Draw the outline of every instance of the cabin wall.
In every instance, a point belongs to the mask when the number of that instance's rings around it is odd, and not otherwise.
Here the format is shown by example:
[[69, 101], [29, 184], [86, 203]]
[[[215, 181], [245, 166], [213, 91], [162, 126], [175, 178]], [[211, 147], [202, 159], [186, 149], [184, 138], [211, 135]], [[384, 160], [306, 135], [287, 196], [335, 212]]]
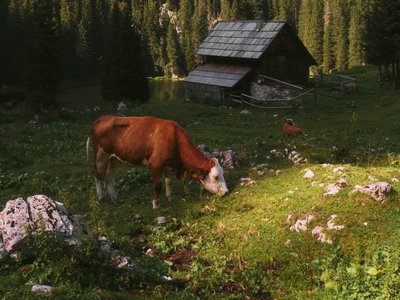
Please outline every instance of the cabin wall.
[[278, 35], [261, 58], [257, 67], [255, 73], [270, 76], [281, 80], [298, 83], [306, 82], [308, 80], [309, 68], [308, 64], [297, 42], [287, 30], [283, 29]]
[[197, 83], [185, 82], [185, 99], [201, 99], [211, 100], [216, 103], [221, 103], [221, 104], [226, 102], [229, 95], [229, 90], [216, 86]]

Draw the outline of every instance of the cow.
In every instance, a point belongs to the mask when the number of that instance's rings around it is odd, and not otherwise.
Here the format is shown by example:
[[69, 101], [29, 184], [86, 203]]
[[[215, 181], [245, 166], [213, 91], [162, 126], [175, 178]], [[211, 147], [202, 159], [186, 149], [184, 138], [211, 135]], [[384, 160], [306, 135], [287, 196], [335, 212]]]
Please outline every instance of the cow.
[[[106, 184], [109, 197], [114, 203], [118, 197], [113, 186], [113, 178], [116, 167], [121, 163], [129, 165], [146, 165], [150, 168], [152, 176], [153, 198], [153, 208], [159, 208], [159, 196], [162, 185], [161, 178], [165, 175], [166, 196], [170, 201], [172, 193], [170, 183], [174, 172], [177, 179], [188, 177], [196, 179], [204, 188], [213, 193], [223, 196], [228, 193], [223, 170], [216, 158], [207, 158], [198, 148], [193, 145], [184, 129], [174, 121], [155, 118], [150, 116], [140, 117], [122, 117], [107, 115], [98, 118], [92, 125], [86, 145], [86, 153], [88, 162], [95, 179], [97, 197], [100, 201], [104, 199], [102, 190], [103, 182]], [[94, 165], [90, 163], [90, 143], [94, 152]]]
[[290, 136], [296, 136], [304, 133], [302, 131], [300, 128], [294, 126], [294, 124], [293, 119], [286, 119], [283, 124], [282, 129], [282, 131], [285, 135]]

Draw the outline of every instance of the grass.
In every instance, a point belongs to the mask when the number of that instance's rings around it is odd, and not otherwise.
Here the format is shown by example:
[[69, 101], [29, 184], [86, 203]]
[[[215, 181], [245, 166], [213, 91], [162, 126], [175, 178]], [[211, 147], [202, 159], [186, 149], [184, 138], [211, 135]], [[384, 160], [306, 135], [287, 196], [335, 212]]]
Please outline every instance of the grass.
[[[236, 150], [243, 158], [241, 166], [225, 174], [231, 193], [222, 199], [212, 196], [191, 182], [173, 182], [174, 200], [170, 202], [162, 197], [160, 210], [151, 210], [151, 181], [149, 171], [143, 167], [120, 169], [115, 182], [121, 203], [97, 203], [93, 180], [88, 172], [84, 148], [90, 125], [98, 115], [115, 113], [115, 106], [101, 101], [97, 86], [64, 90], [58, 98], [62, 106], [72, 110], [53, 110], [36, 116], [22, 104], [0, 107], [0, 205], [19, 196], [45, 194], [64, 203], [70, 212], [84, 215], [95, 235], [106, 235], [119, 248], [141, 265], [144, 273], [118, 271], [97, 259], [95, 245], [82, 241], [85, 251], [76, 258], [76, 254], [47, 240], [33, 242], [38, 251], [35, 257], [24, 255], [17, 261], [0, 267], [0, 293], [4, 299], [31, 298], [30, 286], [35, 283], [50, 284], [58, 287], [57, 298], [146, 299], [187, 299], [208, 298], [231, 299], [394, 299], [399, 292], [400, 280], [398, 273], [400, 237], [397, 227], [400, 214], [398, 193], [394, 191], [384, 205], [362, 194], [349, 194], [355, 184], [369, 184], [372, 176], [392, 184], [395, 191], [399, 191], [400, 184], [392, 179], [400, 179], [399, 123], [400, 101], [398, 92], [376, 85], [376, 71], [370, 68], [352, 69], [349, 74], [358, 78], [360, 86], [357, 94], [340, 97], [330, 91], [327, 82], [314, 82], [319, 92], [339, 98], [318, 96], [316, 103], [307, 98], [298, 109], [286, 110], [257, 110], [246, 107], [220, 107], [185, 101], [181, 98], [172, 101], [175, 92], [161, 89], [159, 81], [152, 94], [156, 99], [140, 107], [128, 106], [132, 115], [151, 115], [175, 120], [185, 128], [195, 144], [206, 144], [211, 148]], [[320, 243], [311, 233], [312, 228], [325, 225], [332, 214], [337, 214], [335, 225], [344, 225], [343, 231], [326, 231], [333, 244]], [[283, 137], [279, 129], [285, 117], [292, 117], [307, 135], [295, 138]], [[295, 166], [287, 158], [275, 157], [270, 153], [274, 149], [281, 152], [296, 150], [309, 160], [308, 164]], [[307, 231], [299, 233], [288, 230], [295, 220], [308, 214], [315, 215]], [[343, 175], [349, 185], [334, 196], [323, 197], [326, 186], [337, 181]], [[250, 177], [257, 182], [252, 186], [240, 186], [240, 177]], [[313, 170], [316, 176], [312, 179], [302, 178], [306, 168]], [[348, 171], [342, 175], [332, 171], [337, 166], [345, 167]], [[157, 216], [166, 216], [166, 225], [157, 226]], [[268, 165], [262, 175], [254, 168], [260, 164]], [[240, 116], [241, 109], [251, 110], [252, 116]], [[174, 279], [169, 284], [159, 280], [164, 275]], [[155, 255], [145, 255], [147, 249], [154, 249]], [[92, 110], [99, 105], [100, 111]]]

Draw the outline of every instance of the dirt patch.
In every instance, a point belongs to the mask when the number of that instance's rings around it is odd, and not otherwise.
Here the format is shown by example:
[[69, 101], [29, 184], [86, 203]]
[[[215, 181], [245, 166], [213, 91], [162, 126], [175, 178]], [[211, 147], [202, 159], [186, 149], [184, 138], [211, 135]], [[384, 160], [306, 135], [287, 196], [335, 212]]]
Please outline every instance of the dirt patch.
[[197, 254], [196, 251], [183, 248], [184, 249], [180, 249], [173, 253], [165, 255], [163, 255], [163, 259], [172, 263], [176, 268], [180, 270], [185, 269], [189, 269], [192, 265], [193, 261], [193, 257]]

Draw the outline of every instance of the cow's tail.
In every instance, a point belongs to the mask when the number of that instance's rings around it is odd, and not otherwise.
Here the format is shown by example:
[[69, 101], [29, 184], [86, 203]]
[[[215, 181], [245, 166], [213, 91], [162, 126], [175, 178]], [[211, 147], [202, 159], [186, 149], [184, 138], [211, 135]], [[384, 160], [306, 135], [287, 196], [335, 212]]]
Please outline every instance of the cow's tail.
[[94, 159], [94, 162], [91, 162], [90, 157], [90, 151], [92, 139], [91, 135], [89, 135], [87, 140], [86, 143], [86, 158], [89, 168], [94, 176], [99, 179], [101, 180], [103, 177], [99, 172], [96, 166], [96, 159]]

